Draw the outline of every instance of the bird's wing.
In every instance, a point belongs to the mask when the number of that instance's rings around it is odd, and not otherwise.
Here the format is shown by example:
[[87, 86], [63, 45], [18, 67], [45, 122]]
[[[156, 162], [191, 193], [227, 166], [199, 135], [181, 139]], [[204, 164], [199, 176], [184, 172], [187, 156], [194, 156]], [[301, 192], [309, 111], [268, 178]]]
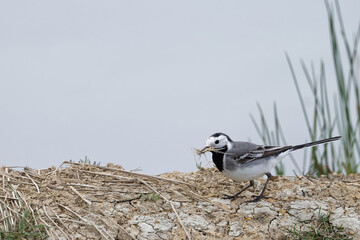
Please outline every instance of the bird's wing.
[[227, 158], [242, 164], [250, 162], [260, 158], [264, 158], [273, 156], [274, 157], [278, 156], [279, 154], [292, 149], [294, 147], [292, 146], [267, 146], [251, 144], [240, 143], [232, 149], [225, 153]]

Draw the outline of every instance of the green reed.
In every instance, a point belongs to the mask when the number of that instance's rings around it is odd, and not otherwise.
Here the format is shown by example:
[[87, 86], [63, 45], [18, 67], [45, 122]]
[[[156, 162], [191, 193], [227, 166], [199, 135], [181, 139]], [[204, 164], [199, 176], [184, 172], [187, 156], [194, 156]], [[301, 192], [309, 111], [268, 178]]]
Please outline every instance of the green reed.
[[[358, 45], [360, 37], [360, 25], [351, 44], [347, 38], [339, 4], [336, 0], [334, 6], [325, 1], [327, 11], [334, 70], [334, 79], [336, 79], [337, 87], [336, 93], [329, 97], [327, 82], [330, 79], [326, 77], [324, 63], [321, 59], [318, 71], [312, 62], [309, 66], [303, 61], [300, 62], [304, 76], [310, 88], [313, 99], [313, 106], [309, 115], [304, 100], [303, 94], [299, 86], [299, 80], [289, 56], [286, 53], [286, 58], [289, 66], [306, 124], [309, 137], [312, 141], [333, 136], [337, 134], [342, 136], [339, 148], [335, 148], [333, 144], [327, 144], [320, 148], [312, 148], [310, 151], [310, 163], [308, 169], [310, 173], [315, 173], [318, 175], [327, 175], [332, 172], [338, 172], [348, 174], [358, 172], [360, 151], [360, 144], [358, 140], [360, 133], [360, 103], [359, 80], [359, 70]], [[259, 134], [262, 138], [265, 144], [275, 144], [279, 145], [279, 138], [272, 138], [263, 113], [259, 105], [261, 129], [257, 124], [253, 116], [251, 117]], [[283, 136], [278, 117], [276, 107], [274, 107], [275, 127], [272, 135], [277, 136]], [[339, 37], [335, 27], [335, 10], [337, 17], [342, 41], [339, 41]], [[345, 48], [345, 54], [340, 51], [340, 47]], [[284, 171], [283, 166], [280, 166], [281, 170], [280, 173]], [[286, 143], [284, 137], [281, 143]]]

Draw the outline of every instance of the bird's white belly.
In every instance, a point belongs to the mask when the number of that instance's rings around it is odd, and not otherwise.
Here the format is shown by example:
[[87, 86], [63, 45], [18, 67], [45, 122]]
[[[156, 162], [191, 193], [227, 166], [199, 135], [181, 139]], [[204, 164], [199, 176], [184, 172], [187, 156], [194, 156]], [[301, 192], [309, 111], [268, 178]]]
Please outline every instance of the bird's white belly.
[[239, 165], [237, 168], [229, 170], [225, 167], [222, 173], [229, 178], [235, 181], [241, 182], [242, 181], [248, 181], [256, 179], [261, 177], [266, 173], [271, 171], [279, 162], [282, 158], [288, 154], [288, 152], [286, 152], [279, 155], [275, 158], [256, 160], [254, 162], [246, 164]]
[[242, 181], [248, 181], [256, 179], [262, 177], [266, 172], [270, 172], [268, 170], [268, 168], [264, 168], [264, 167], [260, 169], [259, 166], [255, 165], [251, 165], [251, 166], [244, 168], [239, 168], [235, 170], [229, 171], [225, 169], [223, 170], [223, 174], [227, 177], [235, 181], [241, 182]]

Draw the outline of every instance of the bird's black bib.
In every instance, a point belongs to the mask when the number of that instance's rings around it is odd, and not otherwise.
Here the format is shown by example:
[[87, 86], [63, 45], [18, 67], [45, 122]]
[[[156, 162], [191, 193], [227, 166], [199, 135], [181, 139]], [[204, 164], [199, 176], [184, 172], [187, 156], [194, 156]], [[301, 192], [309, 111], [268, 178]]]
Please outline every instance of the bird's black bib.
[[223, 167], [223, 160], [224, 154], [227, 150], [227, 147], [225, 147], [225, 148], [218, 152], [212, 152], [212, 158], [214, 163], [218, 170], [222, 172], [224, 168]]

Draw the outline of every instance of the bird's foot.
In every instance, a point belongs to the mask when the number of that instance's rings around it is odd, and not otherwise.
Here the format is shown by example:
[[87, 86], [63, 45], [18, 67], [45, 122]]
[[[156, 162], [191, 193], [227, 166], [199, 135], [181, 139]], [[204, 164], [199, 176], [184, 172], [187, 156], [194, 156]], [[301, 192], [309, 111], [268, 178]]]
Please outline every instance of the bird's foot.
[[231, 195], [230, 195], [224, 194], [222, 198], [223, 199], [233, 199], [237, 196]]
[[[267, 196], [262, 196], [261, 198], [268, 199], [272, 198]], [[252, 195], [251, 197], [252, 197], [256, 198], [261, 196], [256, 195]]]
[[231, 200], [236, 198], [239, 197], [243, 198], [245, 196], [239, 196], [235, 194], [236, 195], [230, 195], [224, 194], [222, 198], [223, 199], [231, 199]]
[[267, 199], [271, 198], [269, 197], [267, 197], [262, 195], [256, 196], [257, 195], [252, 195], [252, 197], [256, 197], [254, 199], [247, 201], [250, 202], [257, 202], [261, 200], [262, 198]]

